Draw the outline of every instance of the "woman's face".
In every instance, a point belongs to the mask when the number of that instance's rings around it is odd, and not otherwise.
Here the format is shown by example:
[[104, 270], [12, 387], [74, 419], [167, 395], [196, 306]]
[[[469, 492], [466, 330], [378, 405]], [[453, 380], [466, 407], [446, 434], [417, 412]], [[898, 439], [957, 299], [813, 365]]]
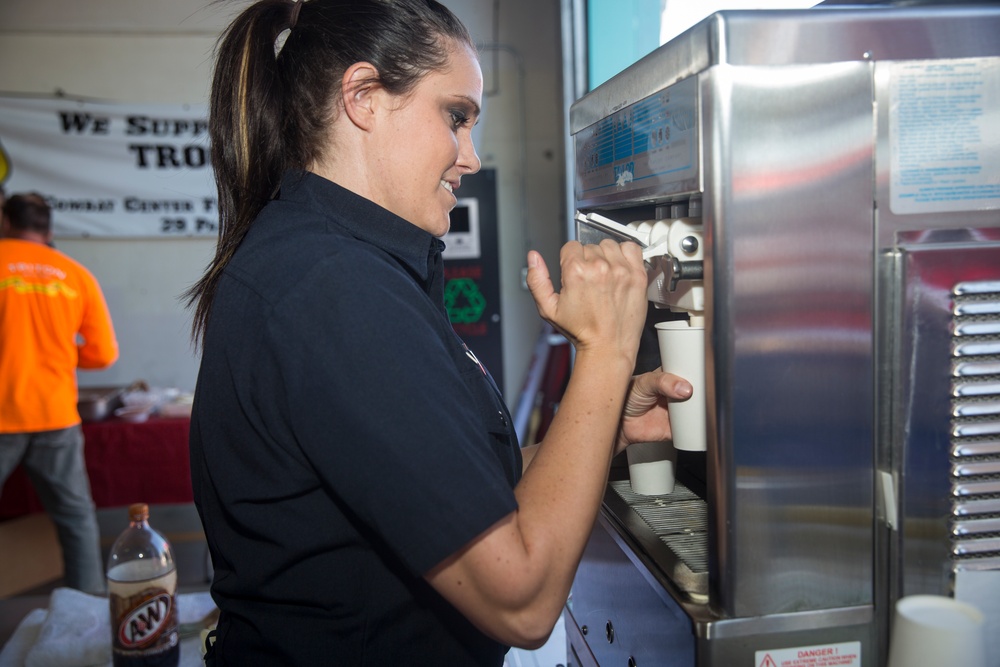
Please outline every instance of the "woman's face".
[[482, 74], [477, 58], [467, 45], [456, 43], [443, 70], [427, 73], [409, 94], [401, 98], [389, 112], [380, 128], [376, 161], [377, 177], [372, 199], [383, 207], [436, 236], [443, 236], [450, 228], [449, 214], [457, 200], [455, 194], [464, 175], [477, 173], [481, 165], [473, 145], [471, 131], [480, 114], [482, 94]]

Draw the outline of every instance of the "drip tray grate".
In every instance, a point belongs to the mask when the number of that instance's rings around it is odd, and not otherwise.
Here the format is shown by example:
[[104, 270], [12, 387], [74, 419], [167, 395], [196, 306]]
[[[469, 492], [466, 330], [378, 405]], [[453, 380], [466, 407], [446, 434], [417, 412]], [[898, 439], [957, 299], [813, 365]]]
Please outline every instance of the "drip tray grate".
[[648, 554], [668, 578], [688, 595], [699, 597], [708, 595], [707, 503], [678, 481], [672, 494], [649, 496], [634, 493], [628, 480], [610, 481], [609, 488], [615, 493], [606, 495], [606, 505], [621, 521], [624, 513], [630, 513], [641, 520], [622, 522], [646, 549]]

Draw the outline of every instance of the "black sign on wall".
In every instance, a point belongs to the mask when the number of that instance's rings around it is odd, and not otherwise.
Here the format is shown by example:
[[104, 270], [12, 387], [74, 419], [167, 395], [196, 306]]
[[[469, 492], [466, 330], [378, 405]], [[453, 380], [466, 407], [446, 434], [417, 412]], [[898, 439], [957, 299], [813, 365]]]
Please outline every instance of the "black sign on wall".
[[458, 203], [451, 213], [451, 225], [449, 233], [444, 237], [445, 303], [453, 328], [491, 374], [499, 388], [503, 389], [502, 324], [500, 296], [498, 231], [497, 220], [496, 169], [483, 169], [476, 174], [464, 176], [456, 195]]

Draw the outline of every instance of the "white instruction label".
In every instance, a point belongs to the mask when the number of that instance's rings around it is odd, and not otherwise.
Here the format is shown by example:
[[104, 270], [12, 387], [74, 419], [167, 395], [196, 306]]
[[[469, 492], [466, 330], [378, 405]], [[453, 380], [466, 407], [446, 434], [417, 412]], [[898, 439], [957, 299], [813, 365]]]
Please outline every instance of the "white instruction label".
[[890, 191], [890, 208], [896, 214], [983, 210], [1000, 208], [1000, 59], [974, 59], [966, 59], [900, 62], [891, 64], [889, 117], [891, 166]]
[[861, 642], [849, 642], [838, 644], [831, 644], [771, 650], [757, 651], [755, 655], [754, 667], [861, 667]]

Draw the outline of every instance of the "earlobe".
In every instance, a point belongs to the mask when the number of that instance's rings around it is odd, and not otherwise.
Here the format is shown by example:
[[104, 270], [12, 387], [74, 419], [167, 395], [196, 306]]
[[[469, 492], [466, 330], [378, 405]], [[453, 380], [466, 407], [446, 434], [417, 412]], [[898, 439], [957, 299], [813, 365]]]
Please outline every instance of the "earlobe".
[[380, 86], [378, 82], [378, 70], [368, 62], [360, 62], [354, 64], [346, 70], [342, 79], [341, 97], [345, 112], [353, 124], [363, 130], [371, 130], [374, 124], [377, 99], [377, 95], [380, 90]]

